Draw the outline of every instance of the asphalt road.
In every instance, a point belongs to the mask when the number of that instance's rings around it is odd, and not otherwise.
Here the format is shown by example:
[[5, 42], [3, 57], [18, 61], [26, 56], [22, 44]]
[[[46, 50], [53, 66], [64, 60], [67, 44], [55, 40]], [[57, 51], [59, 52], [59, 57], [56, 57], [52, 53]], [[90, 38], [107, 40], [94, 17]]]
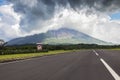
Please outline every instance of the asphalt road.
[[41, 57], [37, 58], [33, 58], [31, 59], [6, 63], [0, 63], [0, 80], [120, 80], [120, 76], [119, 78], [120, 72], [120, 51], [110, 50], [81, 50], [83, 51], [67, 53], [63, 54], [48, 56]]

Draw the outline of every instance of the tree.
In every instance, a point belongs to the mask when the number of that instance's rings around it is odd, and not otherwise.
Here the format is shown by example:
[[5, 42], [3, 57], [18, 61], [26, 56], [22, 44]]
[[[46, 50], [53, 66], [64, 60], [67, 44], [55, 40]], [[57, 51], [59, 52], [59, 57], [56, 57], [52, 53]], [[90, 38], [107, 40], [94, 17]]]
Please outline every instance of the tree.
[[5, 40], [0, 40], [0, 50], [3, 49], [3, 48], [7, 42], [3, 41]]

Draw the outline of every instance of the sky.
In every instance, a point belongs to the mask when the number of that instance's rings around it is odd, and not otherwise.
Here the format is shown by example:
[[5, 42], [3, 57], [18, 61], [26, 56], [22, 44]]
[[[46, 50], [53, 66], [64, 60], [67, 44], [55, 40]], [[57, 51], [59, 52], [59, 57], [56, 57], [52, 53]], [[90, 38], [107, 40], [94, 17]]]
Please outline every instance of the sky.
[[120, 44], [120, 4], [120, 0], [0, 0], [0, 39], [5, 39], [3, 40], [8, 41], [14, 38], [30, 35], [41, 33], [45, 32], [49, 30], [63, 28], [68, 28], [76, 30], [84, 33], [101, 40], [114, 43]]

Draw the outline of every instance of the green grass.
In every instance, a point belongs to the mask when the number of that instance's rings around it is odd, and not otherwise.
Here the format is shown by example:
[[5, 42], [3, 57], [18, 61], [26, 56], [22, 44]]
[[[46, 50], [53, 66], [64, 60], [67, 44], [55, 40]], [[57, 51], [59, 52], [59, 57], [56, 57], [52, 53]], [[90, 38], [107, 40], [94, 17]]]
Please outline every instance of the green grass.
[[111, 48], [109, 49], [104, 49], [107, 50], [120, 50], [120, 48]]
[[5, 55], [0, 55], [0, 62], [3, 62], [17, 60], [26, 59], [36, 57], [44, 56], [49, 55], [53, 55], [62, 53], [75, 51], [77, 50], [56, 50], [54, 51], [45, 52], [37, 53], [27, 53], [23, 54], [25, 53], [21, 54], [17, 54]]
[[112, 48], [112, 50], [120, 50], [120, 48]]

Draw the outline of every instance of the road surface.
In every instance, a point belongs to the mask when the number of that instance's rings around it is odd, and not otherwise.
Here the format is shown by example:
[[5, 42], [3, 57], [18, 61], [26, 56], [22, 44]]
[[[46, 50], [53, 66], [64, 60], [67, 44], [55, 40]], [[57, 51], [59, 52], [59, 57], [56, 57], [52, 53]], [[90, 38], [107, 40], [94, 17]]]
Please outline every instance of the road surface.
[[120, 76], [119, 78], [120, 72], [120, 51], [112, 50], [82, 50], [78, 52], [71, 52], [63, 54], [54, 55], [50, 56], [46, 56], [37, 58], [34, 58], [26, 60], [17, 61], [4, 63], [0, 63], [0, 80], [120, 80]]

